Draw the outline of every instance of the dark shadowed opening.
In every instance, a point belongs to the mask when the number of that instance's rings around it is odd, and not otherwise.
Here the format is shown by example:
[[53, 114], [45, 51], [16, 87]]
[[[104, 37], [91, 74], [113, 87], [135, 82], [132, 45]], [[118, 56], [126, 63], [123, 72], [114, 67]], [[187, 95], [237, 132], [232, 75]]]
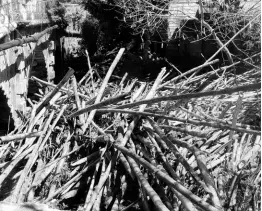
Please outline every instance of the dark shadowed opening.
[[9, 107], [7, 103], [7, 99], [2, 89], [0, 87], [0, 136], [6, 135], [8, 131], [12, 130], [14, 127], [14, 122], [12, 118], [11, 117], [11, 112]]

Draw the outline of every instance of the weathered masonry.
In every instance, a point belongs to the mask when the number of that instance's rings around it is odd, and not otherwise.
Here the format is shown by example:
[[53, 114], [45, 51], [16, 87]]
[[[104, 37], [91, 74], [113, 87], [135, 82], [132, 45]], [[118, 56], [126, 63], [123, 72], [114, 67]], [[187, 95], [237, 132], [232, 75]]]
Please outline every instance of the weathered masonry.
[[54, 80], [55, 74], [54, 70], [56, 42], [54, 38], [55, 27], [50, 29], [49, 21], [45, 12], [46, 2], [37, 0], [26, 1], [22, 0], [0, 0], [1, 7], [0, 8], [0, 134], [6, 132], [8, 128], [20, 125], [22, 121], [25, 121], [24, 116], [26, 109], [29, 81], [29, 77], [34, 76], [49, 81]]

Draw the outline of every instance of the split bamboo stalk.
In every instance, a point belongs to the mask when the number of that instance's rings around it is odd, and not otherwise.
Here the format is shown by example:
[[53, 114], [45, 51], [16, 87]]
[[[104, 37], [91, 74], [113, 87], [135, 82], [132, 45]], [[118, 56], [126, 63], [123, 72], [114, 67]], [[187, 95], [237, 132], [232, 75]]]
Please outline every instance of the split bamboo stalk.
[[[35, 116], [33, 124], [34, 124], [35, 126], [36, 122], [38, 122], [41, 117], [46, 113], [47, 109], [45, 106], [40, 112], [39, 110], [39, 113]], [[59, 92], [55, 94], [51, 100], [50, 99], [49, 105], [53, 106], [57, 100], [61, 97], [62, 93], [60, 92]]]
[[[101, 100], [105, 89], [112, 74], [116, 66], [120, 60], [123, 54], [125, 49], [123, 48], [121, 48], [118, 53], [115, 59], [111, 65], [106, 75], [100, 88], [95, 101], [95, 104], [99, 103]], [[86, 122], [83, 126], [82, 128], [82, 132], [85, 133], [86, 130], [93, 119], [95, 115], [96, 111], [97, 110], [92, 110], [94, 111], [91, 111]]]
[[[61, 174], [61, 170], [62, 170], [64, 165], [66, 161], [64, 157], [63, 159], [61, 159], [58, 163], [55, 171], [55, 175], [57, 175]], [[51, 183], [49, 190], [48, 196], [52, 196], [55, 191], [57, 187], [56, 187], [57, 185], [55, 180], [53, 183]], [[68, 139], [64, 144], [63, 147], [63, 149], [62, 156], [66, 154], [68, 154], [69, 150], [70, 143]], [[70, 137], [69, 131], [68, 133], [68, 137]]]
[[5, 210], [12, 211], [63, 211], [63, 210], [51, 208], [47, 205], [38, 203], [29, 203], [15, 204], [3, 202], [0, 202], [0, 211], [7, 211]]
[[159, 97], [151, 99], [147, 99], [132, 103], [131, 103], [116, 107], [116, 109], [129, 108], [131, 108], [140, 105], [146, 104], [150, 104], [157, 103], [163, 101], [170, 101], [186, 99], [200, 98], [201, 97], [214, 96], [226, 94], [228, 95], [236, 92], [240, 92], [243, 91], [243, 92], [256, 90], [261, 88], [261, 83], [255, 83], [257, 84], [252, 84], [230, 88], [214, 91], [210, 91], [197, 93], [187, 94], [180, 95], [170, 96]]
[[102, 195], [105, 188], [103, 187], [100, 191], [94, 204], [93, 207], [92, 211], [101, 211], [100, 208], [102, 199]]
[[215, 184], [214, 178], [212, 176], [209, 172], [207, 168], [206, 157], [198, 148], [194, 146], [194, 154], [199, 168], [204, 181], [206, 185], [209, 190], [209, 193], [211, 197], [212, 204], [219, 209], [222, 209], [222, 205], [219, 198]]
[[173, 126], [165, 125], [159, 125], [159, 127], [165, 129], [179, 132], [187, 134], [195, 137], [204, 138], [208, 138], [209, 134], [205, 133], [203, 133], [195, 131], [189, 130], [185, 128], [181, 128]]
[[100, 163], [97, 163], [95, 169], [95, 170], [92, 177], [89, 188], [88, 192], [86, 196], [84, 207], [85, 210], [90, 200], [93, 193], [95, 181], [97, 175], [98, 169], [100, 165]]
[[140, 189], [142, 200], [142, 207], [144, 211], [150, 211], [150, 210], [149, 206], [146, 192], [143, 186], [142, 186], [140, 181], [138, 181], [139, 183]]
[[69, 156], [79, 150], [85, 145], [84, 144], [80, 145], [79, 147], [77, 147], [67, 154], [60, 157], [53, 161], [52, 161], [49, 163], [42, 169], [38, 171], [34, 172], [35, 173], [36, 173], [45, 169], [46, 168], [48, 168], [54, 164], [56, 164], [62, 159]]
[[[135, 176], [131, 169], [131, 168], [128, 162], [125, 157], [122, 153], [119, 153], [119, 157], [120, 161], [124, 167], [126, 171], [130, 176], [133, 180], [135, 177]], [[117, 137], [116, 142], [122, 143], [121, 142], [124, 136], [124, 121], [120, 121], [119, 126], [117, 128]]]
[[[167, 170], [174, 180], [181, 182], [177, 175], [172, 166], [171, 166], [161, 150], [161, 149], [158, 144], [153, 138], [149, 136], [153, 144], [165, 165], [167, 169]], [[196, 209], [192, 202], [191, 201], [176, 190], [174, 188], [170, 188], [181, 202], [186, 210], [189, 211], [196, 211]]]
[[147, 180], [143, 175], [140, 170], [139, 166], [137, 164], [132, 158], [128, 157], [127, 158], [127, 159], [138, 180], [140, 181], [141, 185], [145, 190], [146, 192], [149, 196], [153, 202], [157, 209], [157, 210], [162, 211], [169, 211], [169, 210], [164, 204], [158, 195], [155, 191], [150, 185]]
[[82, 175], [92, 168], [93, 168], [93, 166], [97, 164], [100, 160], [100, 158], [96, 160], [91, 163], [86, 167], [79, 173], [69, 181], [61, 187], [54, 192], [53, 195], [50, 196], [45, 199], [44, 202], [48, 202], [52, 200], [55, 197], [60, 194], [66, 189], [73, 183], [76, 183], [82, 176]]
[[[44, 86], [49, 86], [55, 88], [58, 86], [54, 84], [49, 82], [44, 81], [34, 76], [33, 76], [29, 79], [31, 80], [39, 82], [41, 84], [46, 85]], [[62, 92], [67, 93], [74, 94], [74, 91], [69, 89], [67, 89], [63, 87], [59, 90]], [[78, 93], [79, 96], [85, 99], [89, 99], [89, 97], [81, 93]]]
[[17, 141], [22, 140], [26, 138], [38, 137], [42, 135], [43, 132], [42, 131], [38, 131], [38, 132], [25, 133], [21, 134], [17, 134], [4, 136], [0, 137], [0, 143], [4, 142]]
[[89, 155], [88, 156], [81, 159], [75, 162], [70, 164], [70, 166], [74, 167], [82, 164], [88, 161], [93, 159], [94, 158], [95, 158], [103, 152], [101, 151], [105, 151], [102, 149], [100, 149], [100, 150], [93, 153]]
[[133, 102], [137, 100], [142, 94], [145, 89], [147, 84], [146, 83], [142, 83], [141, 85], [136, 91], [132, 97], [131, 96], [130, 102]]
[[220, 207], [221, 208], [222, 206], [219, 199], [215, 185], [214, 179], [210, 174], [208, 171], [206, 162], [206, 158], [204, 154], [196, 147], [192, 145], [185, 141], [177, 140], [170, 135], [168, 136], [172, 143], [173, 143], [186, 148], [189, 150], [193, 153], [195, 157], [199, 168], [206, 185], [209, 190], [209, 193], [211, 196], [212, 201], [214, 206], [219, 208]]
[[149, 118], [146, 119], [150, 122], [150, 123], [152, 127], [153, 127], [155, 131], [160, 137], [167, 145], [169, 148], [177, 158], [179, 161], [183, 166], [192, 176], [199, 185], [200, 185], [207, 191], [209, 190], [205, 184], [205, 183], [202, 182], [200, 178], [194, 170], [189, 164], [187, 161], [181, 154], [178, 150], [176, 146], [172, 144], [172, 143], [165, 135], [161, 130], [157, 124], [152, 120]]
[[113, 146], [117, 149], [119, 150], [126, 155], [131, 157], [132, 158], [137, 162], [142, 165], [154, 174], [160, 179], [164, 182], [169, 185], [182, 194], [190, 200], [195, 204], [203, 209], [203, 210], [208, 211], [223, 211], [220, 209], [218, 209], [206, 202], [202, 199], [197, 196], [187, 189], [182, 185], [178, 182], [173, 179], [169, 176], [142, 158], [138, 156], [134, 153], [122, 146], [118, 144], [114, 144]]
[[82, 109], [75, 112], [68, 117], [69, 118], [73, 118], [80, 115], [93, 110], [96, 109], [98, 109], [105, 106], [112, 104], [117, 103], [124, 100], [128, 99], [130, 97], [130, 93], [126, 93], [121, 95], [120, 95], [116, 97], [111, 98], [103, 101], [99, 103], [97, 103]]
[[172, 205], [168, 197], [167, 196], [165, 188], [161, 185], [163, 184], [160, 184], [159, 180], [157, 180], [154, 185], [154, 188], [155, 190], [158, 194], [162, 200], [163, 202], [169, 210], [172, 210], [170, 211], [174, 210]]
[[[77, 82], [75, 76], [72, 78], [73, 89], [74, 91], [75, 98], [77, 109], [77, 110], [81, 110], [82, 106], [81, 108], [81, 103], [78, 92], [77, 91]], [[85, 120], [84, 121], [84, 117], [85, 116], [81, 115], [79, 117], [79, 123], [80, 125], [84, 124]]]
[[231, 125], [223, 123], [215, 122], [208, 122], [200, 120], [200, 121], [188, 119], [183, 119], [175, 117], [169, 115], [165, 115], [147, 112], [142, 112], [129, 110], [117, 109], [98, 109], [97, 112], [101, 112], [104, 113], [109, 112], [124, 113], [128, 113], [134, 115], [139, 115], [147, 117], [148, 116], [157, 117], [169, 120], [177, 121], [198, 126], [205, 126], [222, 129], [229, 130], [234, 130], [234, 131], [257, 135], [260, 134], [260, 131], [248, 129], [237, 127], [232, 127]]
[[[51, 127], [44, 138], [43, 140], [42, 138], [43, 136], [40, 137], [37, 144], [34, 149], [29, 160], [28, 161], [23, 171], [23, 173], [20, 177], [15, 188], [13, 195], [15, 201], [16, 202], [22, 201], [25, 196], [21, 192], [20, 190], [22, 189], [23, 183], [30, 170], [34, 164], [37, 159], [38, 155], [38, 151], [42, 149], [52, 132], [57, 123], [65, 110], [67, 106], [68, 105], [64, 105], [60, 111], [56, 118], [51, 126]], [[47, 126], [44, 130], [44, 134], [48, 129], [48, 127], [54, 114], [54, 109], [49, 117]]]
[[86, 209], [84, 210], [89, 211], [91, 211], [97, 197], [104, 184], [108, 178], [109, 175], [111, 170], [114, 166], [116, 161], [117, 155], [117, 153], [114, 153], [114, 154], [111, 161], [109, 163], [106, 169], [106, 170], [103, 175], [101, 175], [100, 179], [94, 191], [88, 204], [87, 205]]
[[28, 193], [28, 202], [29, 200], [29, 199], [33, 199], [35, 195], [35, 191], [38, 186], [49, 176], [55, 167], [56, 164], [54, 162], [52, 166], [51, 164], [50, 166], [43, 169], [42, 168], [38, 169], [37, 167], [36, 171], [35, 176], [31, 186], [30, 187]]
[[90, 74], [91, 74], [92, 69], [93, 70], [91, 66], [89, 55], [88, 51], [86, 49], [85, 51], [87, 59], [88, 68], [89, 68], [88, 72], [84, 75], [80, 81], [79, 80], [78, 86], [80, 86], [88, 76]]
[[24, 159], [29, 153], [33, 151], [34, 145], [33, 145], [27, 149], [20, 154], [16, 159], [12, 160], [4, 170], [5, 171], [1, 172], [0, 179], [0, 188], [3, 184], [3, 181], [7, 178], [10, 173], [18, 163]]
[[[151, 141], [153, 144], [155, 148], [157, 153], [158, 153], [165, 165], [169, 174], [171, 175], [174, 180], [178, 181], [180, 180], [178, 176], [171, 165], [170, 164], [166, 158], [161, 150], [161, 149], [156, 141], [156, 140], [151, 137]], [[150, 135], [149, 136], [150, 138]]]
[[[151, 89], [147, 95], [145, 99], [148, 100], [149, 100], [155, 95], [155, 91], [156, 93], [158, 87], [162, 81], [162, 78], [166, 71], [165, 68], [159, 73], [159, 74], [156, 79]], [[140, 118], [140, 116], [136, 116], [132, 122], [129, 125], [124, 137], [121, 141], [121, 145], [124, 146], [125, 146], [131, 135], [136, 125]], [[140, 112], [144, 111], [147, 105], [145, 104], [143, 105], [141, 105], [139, 109]]]
[[[13, 193], [12, 194], [12, 202], [16, 203], [21, 202], [23, 201], [24, 193], [22, 193], [22, 187], [25, 180], [32, 166], [37, 158], [38, 154], [38, 150], [41, 144], [43, 139], [43, 135], [38, 139], [38, 141], [36, 145], [35, 143], [34, 149], [29, 158], [25, 166], [21, 175], [20, 176]], [[44, 134], [46, 133], [53, 117], [54, 113], [54, 109], [46, 122], [43, 130], [43, 134]]]
[[69, 79], [73, 74], [74, 72], [75, 71], [71, 68], [69, 68], [69, 70], [63, 78], [52, 92], [49, 94], [47, 96], [38, 106], [36, 110], [36, 113], [40, 112], [49, 102], [62, 87]]

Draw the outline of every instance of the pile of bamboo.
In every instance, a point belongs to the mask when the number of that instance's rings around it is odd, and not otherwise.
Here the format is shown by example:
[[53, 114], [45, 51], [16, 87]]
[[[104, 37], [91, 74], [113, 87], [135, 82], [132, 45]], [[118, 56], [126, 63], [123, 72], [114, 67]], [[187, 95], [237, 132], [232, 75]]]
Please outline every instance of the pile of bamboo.
[[[260, 205], [260, 195], [259, 186], [261, 178], [260, 138], [260, 71], [255, 68], [240, 76], [226, 74], [227, 67], [200, 75], [195, 74], [205, 66], [211, 65], [217, 61], [212, 61], [169, 80], [165, 80], [169, 74], [164, 67], [152, 84], [134, 80], [128, 81], [124, 76], [120, 82], [110, 82], [111, 75], [125, 50], [121, 48], [103, 80], [89, 63], [89, 71], [78, 83], [74, 76], [74, 70], [70, 69], [58, 85], [50, 84], [35, 78], [31, 78], [44, 88], [37, 94], [40, 98], [39, 102], [28, 101], [31, 105], [22, 125], [4, 137], [0, 137], [0, 199], [1, 197], [0, 210], [83, 210], [87, 211], [110, 210], [159, 210], [163, 211], [174, 210], [193, 210], [219, 211], [235, 208], [241, 210], [258, 210]], [[211, 79], [218, 74], [217, 79]]]

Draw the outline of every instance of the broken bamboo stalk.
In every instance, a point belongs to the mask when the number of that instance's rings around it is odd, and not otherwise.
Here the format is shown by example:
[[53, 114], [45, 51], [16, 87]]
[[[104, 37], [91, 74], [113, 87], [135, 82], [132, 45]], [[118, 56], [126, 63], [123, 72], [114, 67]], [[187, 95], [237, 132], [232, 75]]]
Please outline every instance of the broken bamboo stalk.
[[97, 103], [82, 109], [75, 112], [68, 117], [69, 118], [73, 118], [80, 115], [93, 110], [96, 109], [98, 109], [105, 106], [112, 104], [117, 103], [124, 100], [128, 99], [130, 97], [130, 93], [127, 93], [120, 95], [113, 98], [108, 99], [99, 103]]
[[[17, 203], [18, 203], [22, 202], [24, 197], [25, 197], [25, 192], [24, 194], [21, 190], [25, 180], [28, 175], [28, 174], [36, 160], [39, 154], [38, 153], [39, 148], [42, 143], [43, 137], [43, 135], [38, 139], [37, 145], [36, 143], [34, 146], [33, 152], [30, 155], [30, 157], [27, 162], [18, 180], [14, 190], [12, 194], [12, 202]], [[43, 134], [44, 134], [46, 133], [49, 127], [54, 114], [54, 109], [46, 122], [43, 130]], [[48, 139], [48, 136], [47, 137]]]
[[190, 200], [195, 204], [203, 209], [203, 210], [208, 211], [222, 211], [222, 210], [215, 207], [206, 202], [202, 199], [194, 194], [193, 193], [178, 182], [173, 179], [168, 175], [164, 173], [154, 166], [145, 160], [129, 150], [124, 147], [119, 145], [120, 144], [114, 144], [113, 146], [117, 149], [119, 150], [126, 155], [132, 158], [137, 162], [142, 165], [157, 176], [160, 179], [167, 184], [174, 188]]
[[145, 190], [148, 196], [150, 197], [157, 209], [157, 210], [162, 211], [170, 211], [164, 204], [157, 193], [155, 191], [151, 186], [147, 180], [143, 175], [141, 172], [139, 167], [135, 161], [131, 157], [127, 157], [127, 159], [130, 165], [138, 180], [140, 181], [141, 185]]
[[97, 112], [102, 113], [112, 112], [119, 113], [126, 113], [134, 115], [140, 115], [145, 117], [149, 116], [161, 118], [169, 120], [177, 121], [185, 123], [192, 124], [198, 126], [205, 126], [222, 129], [227, 130], [232, 130], [245, 133], [259, 135], [260, 133], [260, 131], [242, 128], [240, 127], [233, 127], [229, 124], [222, 123], [218, 122], [209, 122], [202, 120], [183, 119], [168, 115], [156, 114], [158, 113], [143, 112], [127, 110], [119, 109], [98, 109]]
[[[30, 80], [40, 82], [38, 83], [42, 84], [46, 86], [49, 86], [55, 88], [58, 86], [54, 84], [49, 82], [44, 81], [34, 76], [33, 75], [30, 79]], [[63, 87], [59, 90], [65, 93], [75, 94], [74, 93], [74, 91], [69, 89], [67, 89]], [[79, 96], [86, 99], [90, 99], [89, 98], [88, 96], [81, 93], [78, 93]]]
[[251, 84], [232, 88], [228, 88], [220, 90], [213, 91], [209, 91], [197, 93], [187, 94], [180, 95], [170, 96], [159, 97], [151, 99], [147, 99], [136, 102], [123, 105], [116, 107], [116, 109], [125, 108], [131, 108], [139, 105], [146, 104], [151, 104], [163, 101], [170, 101], [186, 99], [200, 98], [201, 97], [214, 96], [226, 94], [228, 94], [228, 95], [236, 92], [247, 91], [253, 91], [261, 88], [261, 83], [254, 83], [256, 84]]
[[[124, 48], [121, 48], [118, 53], [116, 57], [110, 67], [105, 77], [97, 95], [95, 102], [95, 104], [99, 103], [101, 101], [104, 91], [105, 90], [109, 80], [116, 66], [120, 60], [125, 50]], [[96, 111], [97, 110], [92, 110], [94, 111], [91, 111], [86, 122], [81, 129], [84, 134], [86, 130], [93, 119], [95, 115]]]
[[[166, 72], [165, 67], [159, 74], [156, 79], [152, 87], [147, 95], [145, 99], [148, 100], [149, 98], [149, 100], [155, 95], [155, 91], [156, 93], [158, 87], [162, 81], [162, 78]], [[125, 146], [128, 140], [129, 140], [132, 133], [136, 125], [140, 118], [139, 116], [136, 116], [132, 122], [129, 125], [124, 137], [121, 141], [121, 145], [124, 146]], [[140, 106], [139, 111], [144, 111], [147, 105], [145, 104]]]
[[46, 97], [38, 106], [36, 110], [36, 114], [42, 110], [42, 107], [43, 109], [56, 94], [69, 79], [74, 73], [74, 70], [73, 69], [69, 67], [69, 70], [63, 78], [59, 83], [54, 89], [51, 93], [49, 93]]
[[17, 141], [24, 140], [22, 139], [28, 138], [37, 137], [41, 136], [43, 132], [42, 131], [38, 131], [38, 132], [25, 133], [19, 134], [9, 135], [0, 137], [0, 143], [4, 142]]

